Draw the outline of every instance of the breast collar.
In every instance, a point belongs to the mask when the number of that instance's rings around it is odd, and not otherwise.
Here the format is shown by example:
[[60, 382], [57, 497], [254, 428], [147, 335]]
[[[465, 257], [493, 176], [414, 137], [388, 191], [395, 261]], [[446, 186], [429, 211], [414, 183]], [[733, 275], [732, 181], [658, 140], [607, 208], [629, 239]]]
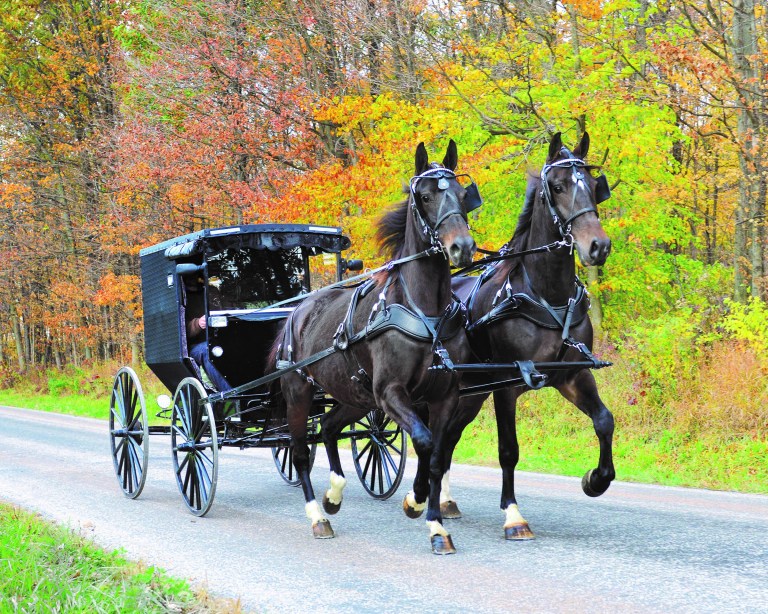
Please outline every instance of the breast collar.
[[[466, 331], [471, 334], [500, 320], [517, 317], [521, 317], [545, 328], [563, 331], [563, 339], [569, 338], [570, 328], [581, 323], [587, 315], [590, 305], [587, 290], [577, 277], [574, 281], [574, 294], [565, 305], [553, 306], [534, 292], [514, 292], [509, 275], [497, 292], [490, 310], [474, 322], [470, 321]], [[470, 319], [475, 299], [479, 290], [492, 276], [498, 265], [494, 265], [482, 271], [467, 300], [467, 312]], [[526, 287], [532, 288], [525, 267], [521, 263]]]

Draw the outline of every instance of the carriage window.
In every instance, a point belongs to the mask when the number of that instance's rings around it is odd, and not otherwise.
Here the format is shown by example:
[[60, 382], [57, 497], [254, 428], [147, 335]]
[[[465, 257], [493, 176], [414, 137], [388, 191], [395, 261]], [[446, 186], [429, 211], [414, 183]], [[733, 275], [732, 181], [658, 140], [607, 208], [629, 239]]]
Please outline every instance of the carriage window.
[[327, 253], [323, 252], [309, 257], [309, 265], [311, 288], [316, 289], [329, 285], [337, 281], [337, 258], [335, 253]]
[[301, 248], [274, 251], [245, 248], [228, 248], [208, 258], [209, 276], [212, 284], [217, 285], [222, 297], [222, 305], [224, 309], [250, 309], [266, 307], [276, 302], [299, 295], [303, 291], [304, 271]]

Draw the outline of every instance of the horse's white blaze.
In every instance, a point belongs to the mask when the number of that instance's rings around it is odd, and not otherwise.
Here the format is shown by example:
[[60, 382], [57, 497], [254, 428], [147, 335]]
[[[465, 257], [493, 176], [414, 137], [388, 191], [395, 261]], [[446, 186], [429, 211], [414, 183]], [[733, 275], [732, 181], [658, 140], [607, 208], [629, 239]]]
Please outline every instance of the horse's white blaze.
[[430, 533], [430, 537], [436, 535], [440, 535], [446, 537], [450, 534], [446, 530], [441, 523], [435, 520], [436, 521], [427, 521], [427, 525], [429, 529]]
[[517, 504], [511, 504], [506, 508], [505, 512], [506, 516], [506, 520], [504, 526], [505, 528], [523, 525], [527, 525], [527, 521], [523, 518], [519, 511]]
[[427, 503], [426, 501], [420, 504], [416, 502], [414, 491], [410, 490], [406, 496], [406, 501], [410, 508], [416, 511], [423, 511], [426, 507]]
[[330, 474], [330, 487], [326, 492], [326, 497], [332, 504], [336, 505], [340, 504], [343, 498], [343, 491], [347, 482], [345, 478], [332, 471]]
[[306, 503], [305, 510], [307, 517], [311, 520], [313, 525], [325, 519], [320, 507], [316, 500]]
[[450, 490], [449, 477], [450, 471], [446, 471], [442, 479], [441, 486], [440, 503], [444, 503], [449, 502], [454, 500], [451, 495]]

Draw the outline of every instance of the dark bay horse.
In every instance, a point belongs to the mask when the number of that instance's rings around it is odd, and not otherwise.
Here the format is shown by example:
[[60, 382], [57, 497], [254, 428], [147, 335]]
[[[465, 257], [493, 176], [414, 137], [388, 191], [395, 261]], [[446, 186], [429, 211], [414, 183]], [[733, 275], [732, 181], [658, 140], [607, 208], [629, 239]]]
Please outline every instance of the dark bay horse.
[[316, 499], [310, 479], [307, 421], [317, 385], [340, 404], [321, 418], [321, 431], [331, 466], [331, 487], [323, 499], [327, 513], [335, 513], [340, 508], [345, 480], [339, 460], [336, 438], [341, 429], [378, 406], [410, 435], [420, 463], [406, 510], [420, 515], [428, 499], [427, 520], [434, 552], [442, 554], [454, 552], [451, 538], [441, 524], [439, 497], [445, 456], [442, 449], [443, 431], [459, 401], [459, 375], [447, 369], [430, 369], [445, 363], [446, 350], [451, 361], [464, 361], [470, 353], [464, 326], [465, 315], [462, 305], [452, 298], [450, 266], [470, 264], [477, 246], [469, 233], [466, 213], [482, 203], [475, 184], [463, 187], [454, 171], [458, 163], [456, 144], [451, 141], [442, 164], [430, 163], [423, 143], [416, 148], [414, 177], [410, 181], [408, 199], [380, 219], [377, 236], [390, 257], [401, 262], [356, 288], [327, 288], [307, 297], [289, 318], [273, 349], [272, 362], [281, 368], [331, 350], [325, 357], [280, 378], [294, 453], [294, 463], [306, 500], [305, 508], [317, 539], [335, 536]]
[[[596, 206], [611, 195], [604, 175], [594, 178], [585, 161], [589, 146], [588, 133], [584, 134], [578, 146], [571, 152], [562, 145], [559, 132], [551, 140], [547, 160], [540, 174], [529, 178], [523, 210], [512, 238], [504, 249], [512, 254], [559, 242], [559, 248], [501, 261], [487, 268], [480, 277], [455, 277], [453, 288], [469, 308], [468, 332], [472, 349], [479, 359], [500, 363], [526, 360], [540, 362], [592, 360], [593, 329], [587, 311], [589, 305], [584, 286], [576, 279], [573, 247], [586, 267], [602, 265], [609, 254], [611, 244], [600, 223]], [[546, 382], [592, 419], [600, 450], [598, 467], [588, 471], [582, 481], [583, 491], [590, 496], [598, 496], [606, 491], [615, 475], [612, 459], [613, 416], [600, 398], [592, 372], [586, 367], [550, 373]], [[503, 476], [501, 507], [506, 514], [505, 535], [507, 539], [530, 539], [535, 536], [518, 510], [514, 489], [514, 473], [519, 457], [515, 420], [517, 398], [530, 388], [508, 387], [493, 392], [498, 434], [499, 460]], [[450, 457], [463, 429], [476, 417], [487, 394], [463, 397], [449, 427], [446, 450]], [[460, 517], [460, 511], [451, 497], [446, 473], [442, 491], [443, 517]], [[471, 376], [465, 376], [465, 383], [471, 383]]]

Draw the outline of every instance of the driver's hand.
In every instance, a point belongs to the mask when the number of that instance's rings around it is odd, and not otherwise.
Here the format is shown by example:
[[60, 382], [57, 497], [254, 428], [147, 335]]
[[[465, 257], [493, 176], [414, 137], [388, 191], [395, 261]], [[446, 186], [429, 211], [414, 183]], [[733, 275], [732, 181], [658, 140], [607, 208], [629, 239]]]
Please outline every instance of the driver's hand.
[[205, 328], [206, 330], [207, 324], [206, 318], [205, 316], [201, 316], [198, 320], [199, 327], [204, 330]]

